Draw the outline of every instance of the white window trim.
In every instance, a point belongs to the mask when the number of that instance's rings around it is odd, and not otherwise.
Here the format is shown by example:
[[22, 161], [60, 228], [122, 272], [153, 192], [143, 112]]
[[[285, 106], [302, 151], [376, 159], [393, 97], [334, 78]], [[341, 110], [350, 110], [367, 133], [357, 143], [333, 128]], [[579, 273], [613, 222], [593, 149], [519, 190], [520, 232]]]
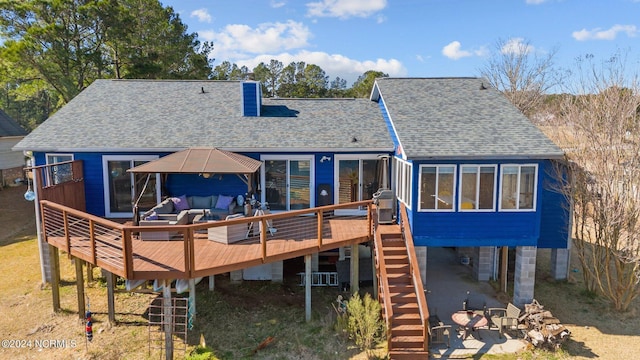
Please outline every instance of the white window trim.
[[[455, 212], [457, 203], [456, 199], [457, 195], [457, 187], [455, 186], [457, 177], [457, 172], [458, 168], [456, 164], [421, 164], [419, 167], [418, 192], [418, 212]], [[422, 201], [421, 200], [422, 194], [421, 187], [422, 181], [422, 169], [425, 167], [436, 167], [436, 194], [439, 189], [439, 168], [444, 167], [453, 167], [454, 170], [453, 175], [453, 183], [452, 204], [451, 209], [441, 209], [437, 208], [438, 201], [436, 198], [436, 209], [425, 209], [421, 208]]]
[[399, 158], [395, 157], [396, 166], [394, 167], [395, 177], [396, 191], [397, 199], [404, 204], [405, 204], [408, 209], [411, 209], [412, 183], [412, 172], [413, 164], [409, 162]]
[[[50, 161], [50, 157], [58, 157], [67, 156], [71, 158], [71, 161], [75, 160], [75, 157], [73, 153], [45, 153], [45, 161], [47, 165], [53, 164], [55, 163]], [[51, 177], [51, 173], [50, 169], [47, 169], [46, 174], [46, 182], [47, 186], [54, 185], [52, 180]]]
[[[118, 218], [133, 217], [133, 212], [126, 213], [124, 212], [111, 212], [110, 207], [110, 196], [108, 166], [109, 161], [127, 160], [130, 161], [146, 161], [144, 160], [152, 161], [158, 159], [159, 155], [103, 155], [102, 158], [103, 180], [103, 193], [105, 217], [110, 218]], [[156, 174], [156, 189], [157, 197], [156, 201], [159, 202], [161, 197], [161, 183], [160, 174]]]
[[[261, 189], [265, 189], [266, 180], [265, 167], [264, 162], [270, 160], [308, 160], [310, 163], [310, 208], [315, 207], [315, 198], [314, 194], [315, 184], [315, 155], [261, 155], [259, 160], [263, 163], [260, 169], [260, 183]], [[287, 168], [287, 210], [282, 210], [285, 211], [289, 211], [290, 204], [289, 193], [289, 176], [290, 178], [289, 168]], [[266, 191], [262, 191], [260, 200], [262, 203], [266, 202]], [[275, 213], [282, 212], [277, 210], [270, 210]]]
[[498, 173], [498, 168], [497, 164], [461, 164], [460, 167], [459, 183], [458, 187], [460, 190], [460, 194], [462, 194], [462, 180], [464, 172], [463, 173], [463, 168], [468, 167], [474, 167], [478, 168], [476, 174], [476, 185], [475, 204], [478, 204], [479, 200], [480, 178], [480, 167], [492, 167], [494, 171], [493, 191], [492, 208], [490, 209], [462, 209], [462, 195], [459, 198], [457, 202], [458, 208], [460, 212], [496, 212], [497, 179]]
[[[538, 164], [533, 163], [531, 164], [501, 164], [500, 169], [500, 178], [498, 206], [498, 211], [505, 212], [535, 212], [537, 208], [537, 201], [538, 179]], [[517, 188], [516, 192], [518, 199], [517, 197], [516, 201], [517, 208], [513, 209], [502, 209], [503, 185], [503, 173], [505, 167], [518, 167]], [[520, 195], [520, 183], [521, 171], [522, 167], [534, 167], [534, 178], [533, 201], [533, 205], [532, 209], [520, 209], [520, 203], [519, 199]]]

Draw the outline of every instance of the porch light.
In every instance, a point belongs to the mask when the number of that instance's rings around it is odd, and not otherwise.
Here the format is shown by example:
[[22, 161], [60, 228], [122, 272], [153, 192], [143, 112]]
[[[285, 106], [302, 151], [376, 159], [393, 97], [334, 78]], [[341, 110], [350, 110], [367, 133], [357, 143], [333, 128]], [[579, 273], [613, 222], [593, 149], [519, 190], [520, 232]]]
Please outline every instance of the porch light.
[[210, 178], [211, 174], [209, 173], [202, 173], [200, 174], [203, 178], [207, 179]]

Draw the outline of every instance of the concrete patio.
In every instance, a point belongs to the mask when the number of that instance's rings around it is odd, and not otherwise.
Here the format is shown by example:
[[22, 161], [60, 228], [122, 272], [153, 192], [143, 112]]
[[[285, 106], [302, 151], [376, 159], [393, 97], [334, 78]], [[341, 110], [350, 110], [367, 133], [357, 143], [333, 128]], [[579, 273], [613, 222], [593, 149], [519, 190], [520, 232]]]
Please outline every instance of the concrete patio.
[[426, 283], [427, 299], [431, 313], [435, 313], [445, 325], [451, 325], [451, 346], [436, 344], [431, 345], [431, 358], [476, 358], [481, 354], [516, 353], [523, 350], [528, 344], [522, 339], [515, 339], [513, 335], [505, 334], [505, 338], [500, 338], [498, 330], [482, 328], [470, 334], [466, 340], [462, 340], [460, 333], [456, 331], [458, 326], [451, 320], [451, 315], [462, 308], [467, 292], [484, 295], [488, 307], [506, 307], [506, 304], [497, 300], [495, 290], [487, 283], [472, 280], [471, 269], [468, 265], [461, 265], [453, 249], [445, 248], [428, 248], [427, 255], [427, 274]]

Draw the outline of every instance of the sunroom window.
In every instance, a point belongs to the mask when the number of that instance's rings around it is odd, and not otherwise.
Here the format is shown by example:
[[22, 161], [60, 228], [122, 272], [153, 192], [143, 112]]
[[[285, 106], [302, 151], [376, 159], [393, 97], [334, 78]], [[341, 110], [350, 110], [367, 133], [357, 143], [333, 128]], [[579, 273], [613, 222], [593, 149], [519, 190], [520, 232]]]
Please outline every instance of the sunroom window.
[[537, 165], [504, 165], [502, 167], [501, 184], [501, 193], [500, 210], [535, 210], [535, 203], [537, 176]]
[[460, 211], [487, 210], [493, 210], [495, 207], [495, 195], [496, 165], [461, 165], [460, 192], [460, 203], [459, 207]]
[[396, 190], [397, 196], [399, 201], [403, 202], [407, 207], [411, 208], [411, 193], [412, 183], [411, 179], [412, 169], [412, 164], [396, 158], [395, 160], [396, 164], [395, 169], [395, 176]]
[[454, 188], [456, 167], [453, 165], [420, 165], [420, 210], [448, 210], [452, 211], [454, 208], [454, 201], [455, 197]]

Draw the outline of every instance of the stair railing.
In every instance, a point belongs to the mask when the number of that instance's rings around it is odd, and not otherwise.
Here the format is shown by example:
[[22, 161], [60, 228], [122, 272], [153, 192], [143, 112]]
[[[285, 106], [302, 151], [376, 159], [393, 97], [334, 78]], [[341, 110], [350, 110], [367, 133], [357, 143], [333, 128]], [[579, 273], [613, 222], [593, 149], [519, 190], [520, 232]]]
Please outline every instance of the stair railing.
[[424, 350], [428, 351], [428, 342], [429, 338], [428, 333], [428, 326], [429, 312], [422, 280], [420, 272], [419, 265], [416, 255], [411, 231], [408, 220], [407, 211], [405, 205], [401, 202], [400, 221], [400, 225], [403, 239], [405, 242], [408, 254], [409, 262], [409, 269], [415, 288], [418, 301], [418, 305], [421, 317], [424, 345]]
[[384, 309], [383, 317], [386, 325], [387, 349], [391, 351], [391, 335], [393, 312], [389, 289], [389, 284], [386, 269], [386, 265], [383, 252], [382, 238], [380, 234], [377, 230], [378, 225], [377, 221], [377, 217], [374, 216], [373, 227], [375, 247], [374, 245], [376, 274], [378, 274], [378, 300], [382, 305]]

